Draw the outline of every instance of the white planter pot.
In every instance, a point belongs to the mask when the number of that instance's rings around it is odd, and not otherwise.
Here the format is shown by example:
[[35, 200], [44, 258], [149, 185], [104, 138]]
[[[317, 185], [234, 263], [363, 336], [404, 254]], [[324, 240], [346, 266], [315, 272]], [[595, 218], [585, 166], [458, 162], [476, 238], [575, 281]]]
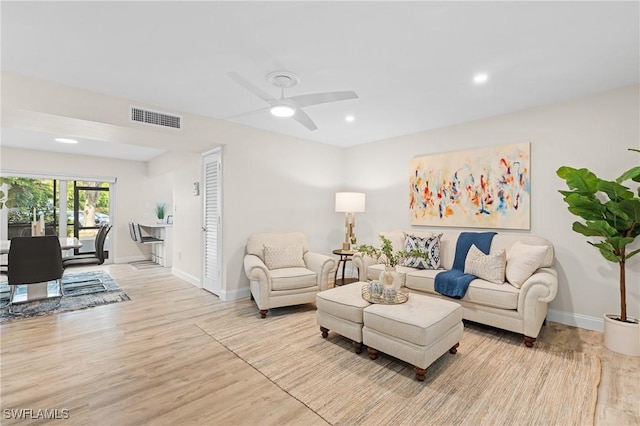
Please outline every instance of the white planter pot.
[[622, 322], [611, 318], [618, 318], [620, 315], [608, 314], [604, 314], [604, 343], [605, 347], [615, 352], [632, 356], [640, 356], [640, 323], [637, 319], [627, 316], [627, 319], [635, 322]]
[[404, 283], [404, 274], [397, 272], [395, 267], [385, 266], [385, 270], [380, 273], [379, 277], [379, 281], [386, 287], [390, 287], [397, 291], [401, 288]]

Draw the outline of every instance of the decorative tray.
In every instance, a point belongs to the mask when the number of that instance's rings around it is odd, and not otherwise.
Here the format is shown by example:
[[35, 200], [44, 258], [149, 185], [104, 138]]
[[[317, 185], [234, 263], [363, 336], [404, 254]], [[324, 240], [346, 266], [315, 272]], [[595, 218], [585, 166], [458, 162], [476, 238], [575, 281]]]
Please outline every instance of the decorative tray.
[[361, 289], [361, 294], [363, 299], [371, 303], [392, 305], [393, 304], [400, 304], [405, 303], [408, 299], [408, 293], [402, 291], [398, 291], [393, 298], [386, 298], [382, 295], [378, 296], [373, 296], [369, 293], [367, 285], [363, 285]]

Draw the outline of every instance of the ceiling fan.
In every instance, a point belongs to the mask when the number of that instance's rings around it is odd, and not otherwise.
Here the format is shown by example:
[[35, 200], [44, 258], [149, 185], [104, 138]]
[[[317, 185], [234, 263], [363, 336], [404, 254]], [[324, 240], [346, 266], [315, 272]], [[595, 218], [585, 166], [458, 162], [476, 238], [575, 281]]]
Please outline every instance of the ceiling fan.
[[358, 95], [352, 91], [342, 91], [317, 93], [287, 97], [284, 96], [284, 89], [296, 86], [300, 80], [295, 74], [285, 71], [276, 71], [268, 74], [266, 77], [269, 82], [280, 89], [280, 98], [277, 99], [265, 92], [234, 72], [227, 73], [228, 76], [237, 83], [267, 103], [268, 107], [232, 116], [226, 118], [233, 118], [265, 111], [270, 111], [272, 115], [279, 117], [291, 117], [309, 130], [313, 131], [317, 129], [316, 125], [312, 120], [302, 109], [306, 107], [326, 103], [358, 98]]

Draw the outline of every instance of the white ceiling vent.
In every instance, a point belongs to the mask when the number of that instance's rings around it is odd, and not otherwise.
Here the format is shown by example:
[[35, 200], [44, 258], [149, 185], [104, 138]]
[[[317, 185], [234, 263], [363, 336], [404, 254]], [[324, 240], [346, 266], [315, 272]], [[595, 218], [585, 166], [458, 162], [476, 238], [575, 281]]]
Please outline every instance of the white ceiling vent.
[[131, 106], [130, 109], [130, 117], [131, 121], [153, 125], [167, 127], [175, 129], [182, 129], [182, 117], [162, 112], [144, 109], [143, 108]]

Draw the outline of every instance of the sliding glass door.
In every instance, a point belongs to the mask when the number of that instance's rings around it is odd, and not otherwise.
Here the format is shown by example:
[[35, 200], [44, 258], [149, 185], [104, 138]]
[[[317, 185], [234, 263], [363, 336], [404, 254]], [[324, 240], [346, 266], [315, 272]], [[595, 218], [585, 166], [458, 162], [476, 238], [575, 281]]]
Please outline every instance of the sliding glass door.
[[[73, 192], [68, 192], [69, 198], [67, 205], [67, 225], [72, 224], [72, 235], [78, 238], [84, 245], [80, 248], [75, 250], [75, 254], [95, 253], [95, 236], [101, 225], [110, 223], [109, 204], [110, 206], [109, 193], [109, 184], [104, 182], [73, 181]], [[108, 256], [108, 250], [105, 246], [105, 256]]]
[[[110, 204], [110, 182], [96, 181], [81, 181], [36, 177], [21, 177], [3, 176], [0, 180], [0, 185], [3, 189], [2, 209], [2, 235], [9, 239], [19, 236], [31, 236], [32, 221], [43, 219], [45, 226], [45, 233], [50, 235], [69, 236], [77, 237], [83, 244], [81, 248], [74, 250], [76, 254], [95, 253], [95, 236], [100, 225], [111, 223]], [[105, 243], [105, 254], [108, 258], [109, 239]]]

